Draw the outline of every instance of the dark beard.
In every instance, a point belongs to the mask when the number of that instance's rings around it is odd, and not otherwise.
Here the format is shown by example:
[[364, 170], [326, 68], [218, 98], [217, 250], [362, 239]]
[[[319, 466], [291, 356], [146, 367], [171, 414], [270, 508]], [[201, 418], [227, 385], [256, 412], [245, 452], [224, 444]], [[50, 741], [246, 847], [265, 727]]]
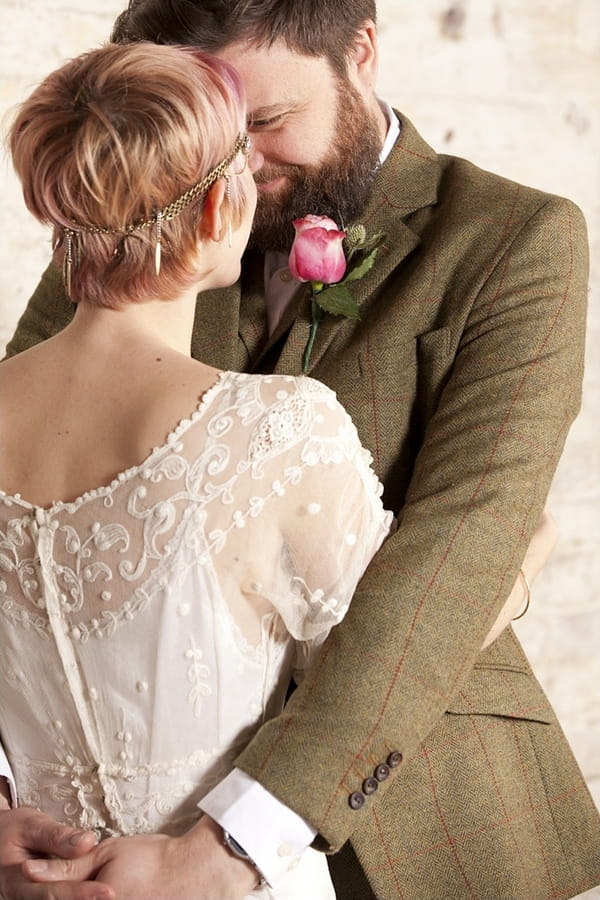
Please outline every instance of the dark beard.
[[293, 166], [265, 167], [257, 173], [257, 183], [269, 181], [284, 174], [289, 183], [284, 193], [271, 197], [259, 194], [257, 210], [255, 216], [249, 246], [262, 251], [273, 250], [289, 251], [294, 237], [293, 220], [309, 214], [329, 216], [342, 228], [346, 227], [361, 215], [370, 197], [372, 184], [379, 160], [381, 141], [377, 128], [358, 91], [349, 82], [339, 81], [338, 86], [338, 110], [335, 128], [336, 142], [329, 157], [319, 167]]

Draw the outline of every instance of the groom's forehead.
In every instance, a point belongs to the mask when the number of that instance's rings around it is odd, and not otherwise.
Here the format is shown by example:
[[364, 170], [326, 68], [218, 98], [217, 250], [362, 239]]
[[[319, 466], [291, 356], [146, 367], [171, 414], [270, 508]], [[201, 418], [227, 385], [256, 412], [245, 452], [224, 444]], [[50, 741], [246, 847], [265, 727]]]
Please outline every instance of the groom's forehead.
[[277, 40], [272, 45], [263, 44], [259, 45], [244, 41], [229, 44], [216, 54], [232, 65], [239, 72], [245, 91], [250, 112], [260, 111], [261, 114], [279, 112], [278, 107], [286, 106], [297, 101], [298, 96], [309, 98], [327, 89], [331, 80], [332, 70], [326, 57], [307, 55], [289, 48], [283, 40]]

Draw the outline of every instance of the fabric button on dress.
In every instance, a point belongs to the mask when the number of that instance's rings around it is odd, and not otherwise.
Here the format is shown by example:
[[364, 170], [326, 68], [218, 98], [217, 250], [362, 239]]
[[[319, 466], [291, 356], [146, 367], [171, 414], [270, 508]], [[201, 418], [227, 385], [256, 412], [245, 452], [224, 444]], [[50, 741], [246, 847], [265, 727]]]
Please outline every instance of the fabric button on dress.
[[376, 778], [372, 777], [368, 777], [363, 781], [362, 786], [362, 790], [365, 795], [369, 795], [374, 793], [378, 788], [379, 784]]
[[382, 782], [387, 779], [390, 773], [390, 769], [387, 765], [382, 763], [375, 769], [374, 775], [378, 782]]
[[349, 804], [352, 809], [356, 810], [361, 809], [365, 802], [365, 798], [363, 794], [359, 791], [355, 791], [350, 795], [349, 800]]
[[391, 768], [397, 767], [403, 760], [403, 756], [401, 752], [397, 751], [392, 751], [388, 756], [386, 761], [388, 766]]

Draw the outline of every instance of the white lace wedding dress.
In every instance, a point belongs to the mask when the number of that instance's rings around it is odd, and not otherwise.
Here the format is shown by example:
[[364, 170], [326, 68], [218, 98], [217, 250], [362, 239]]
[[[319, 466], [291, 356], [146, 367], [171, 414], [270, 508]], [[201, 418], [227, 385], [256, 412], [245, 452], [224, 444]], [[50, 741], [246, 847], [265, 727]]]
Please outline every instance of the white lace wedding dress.
[[[223, 373], [187, 418], [140, 464], [118, 475], [110, 485], [92, 490], [72, 502], [57, 502], [45, 510], [0, 491], [0, 735], [16, 777], [20, 802], [40, 808], [63, 822], [98, 830], [101, 836], [161, 831], [179, 834], [198, 817], [197, 801], [229, 771], [238, 752], [264, 720], [281, 710], [290, 675], [306, 666], [330, 630], [343, 617], [361, 573], [389, 530], [391, 515], [381, 508], [380, 487], [352, 424], [331, 391], [312, 379]], [[324, 857], [310, 850], [280, 888], [256, 893], [281, 900], [332, 897]]]

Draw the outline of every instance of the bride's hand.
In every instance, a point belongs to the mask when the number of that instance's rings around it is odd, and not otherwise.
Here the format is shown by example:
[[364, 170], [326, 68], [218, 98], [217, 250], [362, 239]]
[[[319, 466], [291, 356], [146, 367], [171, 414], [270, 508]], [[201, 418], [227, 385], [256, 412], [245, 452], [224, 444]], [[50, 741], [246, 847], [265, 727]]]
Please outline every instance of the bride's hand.
[[[544, 509], [525, 555], [521, 568], [530, 586], [546, 563], [556, 544], [558, 537], [558, 529], [555, 521], [548, 509]], [[523, 580], [519, 575], [498, 618], [487, 635], [481, 649], [490, 645], [520, 612], [526, 599], [526, 589]]]
[[70, 879], [54, 879], [52, 886], [33, 883], [25, 877], [23, 868], [26, 861], [45, 855], [61, 857], [60, 863], [66, 869], [75, 858], [92, 852], [96, 842], [94, 834], [65, 826], [37, 810], [25, 807], [10, 810], [7, 798], [0, 801], [0, 896], [14, 900], [114, 900], [113, 891], [106, 885], [86, 880], [80, 880], [76, 883]]

